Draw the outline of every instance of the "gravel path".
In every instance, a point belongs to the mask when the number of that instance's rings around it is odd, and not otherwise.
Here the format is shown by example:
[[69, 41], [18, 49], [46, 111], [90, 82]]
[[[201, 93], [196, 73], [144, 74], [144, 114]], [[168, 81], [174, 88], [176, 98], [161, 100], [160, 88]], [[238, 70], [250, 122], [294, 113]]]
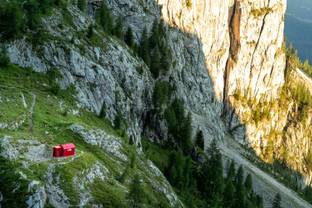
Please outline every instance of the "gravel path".
[[312, 208], [312, 205], [307, 202], [301, 198], [298, 194], [279, 182], [271, 176], [263, 171], [257, 167], [243, 156], [240, 152], [244, 151], [239, 145], [231, 136], [227, 135], [224, 142], [221, 146], [221, 152], [227, 157], [234, 160], [237, 163], [244, 166], [247, 172], [250, 172], [253, 176], [254, 182], [254, 186], [257, 192], [263, 196], [264, 200], [264, 207], [268, 208], [272, 206], [272, 201], [276, 195], [271, 193], [280, 193], [282, 197], [282, 206], [285, 208]]

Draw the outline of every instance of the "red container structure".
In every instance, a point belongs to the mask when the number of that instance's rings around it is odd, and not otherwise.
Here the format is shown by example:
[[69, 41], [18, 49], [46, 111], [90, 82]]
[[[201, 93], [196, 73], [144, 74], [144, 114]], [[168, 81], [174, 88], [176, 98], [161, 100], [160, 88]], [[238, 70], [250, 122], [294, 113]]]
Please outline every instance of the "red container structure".
[[59, 145], [55, 146], [53, 148], [53, 157], [62, 157], [63, 153], [62, 152], [62, 147]]
[[74, 156], [75, 154], [75, 145], [73, 143], [69, 143], [69, 144], [58, 145], [53, 147], [53, 157], [63, 157]]
[[75, 154], [75, 145], [72, 143], [68, 143], [70, 144], [65, 144], [61, 145], [61, 146], [63, 150], [63, 157], [72, 156], [76, 155]]

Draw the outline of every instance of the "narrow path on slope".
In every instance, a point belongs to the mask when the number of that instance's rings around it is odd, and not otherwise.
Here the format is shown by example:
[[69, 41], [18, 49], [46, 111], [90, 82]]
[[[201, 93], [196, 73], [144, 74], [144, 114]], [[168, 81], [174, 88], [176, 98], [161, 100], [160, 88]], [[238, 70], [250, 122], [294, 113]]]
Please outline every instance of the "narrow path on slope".
[[[263, 196], [264, 196], [264, 207], [272, 207], [271, 201], [273, 200], [274, 196], [275, 195], [271, 193], [277, 193], [279, 192], [282, 196], [282, 201], [283, 207], [288, 208], [300, 208], [298, 207], [307, 208], [312, 208], [312, 205], [307, 202], [301, 198], [298, 194], [279, 182], [274, 178], [257, 167], [248, 160], [240, 153], [244, 151], [240, 145], [230, 136], [226, 134], [224, 143], [220, 146], [222, 154], [227, 157], [234, 160], [239, 164], [244, 166], [248, 172], [252, 173], [252, 175], [257, 177], [263, 184], [257, 184], [258, 188], [260, 188]], [[266, 194], [263, 192], [267, 192]]]
[[296, 71], [298, 75], [302, 80], [305, 84], [309, 86], [308, 89], [312, 95], [312, 79], [307, 73], [302, 70], [298, 68], [296, 68]]

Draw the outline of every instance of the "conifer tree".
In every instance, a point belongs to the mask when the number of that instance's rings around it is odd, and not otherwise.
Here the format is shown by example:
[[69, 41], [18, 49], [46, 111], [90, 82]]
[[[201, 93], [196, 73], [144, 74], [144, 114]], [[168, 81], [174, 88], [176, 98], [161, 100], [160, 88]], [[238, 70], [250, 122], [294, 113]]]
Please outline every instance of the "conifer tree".
[[183, 189], [187, 189], [191, 190], [193, 186], [192, 173], [191, 162], [191, 158], [189, 157], [188, 156], [184, 162], [183, 173]]
[[144, 191], [141, 185], [140, 179], [138, 175], [135, 175], [130, 186], [130, 190], [129, 193], [128, 198], [130, 201], [130, 207], [134, 208], [138, 208], [142, 207], [142, 203], [144, 202]]
[[278, 193], [277, 193], [274, 199], [273, 203], [272, 208], [281, 208], [281, 195]]
[[234, 193], [235, 189], [233, 184], [232, 181], [229, 181], [226, 186], [224, 192], [224, 196], [223, 201], [224, 199], [223, 206], [225, 208], [232, 208], [234, 205], [235, 201], [235, 197]]
[[101, 118], [105, 118], [106, 116], [106, 106], [105, 102], [103, 102], [101, 110], [99, 116]]
[[150, 58], [149, 43], [147, 32], [146, 26], [143, 31], [141, 39], [140, 46], [139, 54], [140, 56], [148, 66], [150, 66], [150, 62], [151, 62]]
[[245, 183], [244, 183], [246, 191], [248, 192], [246, 193], [250, 193], [252, 190], [252, 185], [253, 187], [252, 182], [252, 178], [251, 174], [248, 174], [245, 180]]
[[0, 5], [0, 39], [7, 40], [11, 39], [19, 35], [20, 35], [24, 21], [24, 17], [23, 17], [21, 9], [18, 7], [16, 3], [11, 3], [4, 1], [2, 1]]
[[134, 47], [134, 40], [133, 33], [131, 27], [128, 27], [128, 28], [125, 35], [124, 40], [125, 38], [125, 43], [131, 48], [133, 49]]
[[244, 172], [242, 166], [240, 166], [237, 172], [237, 174], [235, 180], [235, 185], [236, 189], [235, 196], [235, 207], [239, 207], [244, 208], [246, 207], [245, 196], [245, 192], [243, 182], [244, 176]]
[[244, 174], [243, 168], [244, 167], [240, 166], [237, 172], [236, 178], [235, 179], [236, 185], [240, 185], [243, 184]]
[[151, 61], [151, 67], [150, 65], [151, 71], [152, 73], [154, 78], [158, 78], [161, 70], [160, 67], [161, 69], [161, 55], [158, 47], [157, 45], [153, 51]]
[[116, 116], [115, 115], [114, 124], [114, 128], [117, 129], [121, 129], [122, 127], [122, 115], [118, 112]]
[[190, 153], [192, 146], [191, 138], [192, 132], [191, 122], [192, 122], [191, 114], [189, 112], [188, 115], [183, 120], [183, 122], [181, 128], [179, 132], [180, 132], [180, 138], [179, 138], [181, 141], [181, 147], [185, 154], [186, 154]]
[[96, 16], [97, 23], [102, 26], [103, 30], [107, 33], [110, 34], [112, 33], [113, 23], [112, 18], [110, 12], [108, 8], [104, 2], [103, 1], [100, 7], [97, 11]]
[[235, 162], [232, 160], [228, 169], [227, 175], [227, 179], [228, 183], [229, 181], [234, 182], [236, 174], [235, 166]]
[[210, 180], [212, 181], [211, 186], [212, 192], [213, 190], [213, 195], [215, 195], [219, 196], [222, 194], [223, 190], [223, 170], [222, 157], [220, 152], [217, 146], [216, 140], [213, 140], [208, 150], [208, 154], [210, 158], [209, 157], [209, 161], [211, 168], [211, 172], [210, 170], [211, 175], [210, 176]]
[[5, 67], [9, 65], [10, 61], [10, 60], [6, 53], [6, 49], [5, 48], [1, 49], [0, 47], [0, 67]]
[[177, 187], [179, 188], [183, 188], [184, 182], [184, 164], [183, 155], [181, 151], [175, 151], [170, 154], [169, 163], [166, 171], [166, 175], [169, 181], [172, 185]]
[[172, 58], [170, 50], [168, 47], [166, 47], [162, 50], [162, 54], [161, 61], [162, 65], [161, 66], [164, 73], [165, 73], [170, 69], [172, 61]]
[[157, 46], [159, 41], [159, 27], [158, 27], [159, 25], [157, 20], [155, 19], [153, 23], [152, 30], [152, 35], [151, 35], [149, 43], [150, 43], [150, 48], [153, 48]]
[[91, 24], [90, 24], [87, 30], [87, 35], [85, 36], [89, 39], [93, 39], [92, 38], [94, 35], [94, 26]]
[[122, 20], [119, 16], [119, 18], [117, 20], [113, 30], [113, 35], [120, 39], [123, 39], [123, 34], [122, 27], [123, 29]]
[[78, 0], [77, 5], [79, 9], [83, 12], [87, 11], [86, 10], [87, 5], [86, 0]]
[[203, 132], [200, 130], [198, 130], [196, 134], [195, 140], [196, 146], [202, 150], [204, 150], [204, 139]]
[[40, 12], [37, 11], [40, 11], [39, 5], [40, 6], [38, 1], [31, 0], [27, 0], [23, 5], [23, 8], [26, 14], [26, 21], [27, 27], [31, 29], [31, 30], [35, 30], [39, 24], [40, 20]]
[[161, 110], [163, 105], [164, 105], [169, 102], [169, 93], [170, 87], [168, 82], [164, 81], [157, 81], [155, 85], [154, 91], [153, 94], [153, 103], [156, 110]]

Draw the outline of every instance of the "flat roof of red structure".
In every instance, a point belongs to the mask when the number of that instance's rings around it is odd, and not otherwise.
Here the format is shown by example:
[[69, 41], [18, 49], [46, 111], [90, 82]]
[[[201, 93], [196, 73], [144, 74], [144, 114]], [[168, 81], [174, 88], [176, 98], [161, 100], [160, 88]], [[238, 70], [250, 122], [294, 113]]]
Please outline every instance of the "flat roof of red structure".
[[61, 145], [63, 149], [71, 149], [75, 148], [75, 145], [72, 143], [67, 143], [69, 144], [65, 144]]

